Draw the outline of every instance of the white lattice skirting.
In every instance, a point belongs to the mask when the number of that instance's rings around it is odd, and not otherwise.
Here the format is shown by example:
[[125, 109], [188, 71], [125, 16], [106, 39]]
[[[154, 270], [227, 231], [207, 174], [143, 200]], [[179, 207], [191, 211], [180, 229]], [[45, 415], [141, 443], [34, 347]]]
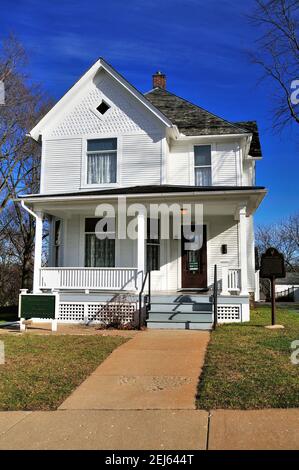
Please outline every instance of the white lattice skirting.
[[117, 319], [123, 324], [134, 323], [135, 319], [135, 313], [137, 310], [137, 302], [128, 302], [122, 303], [112, 302], [107, 304], [106, 302], [60, 302], [59, 305], [58, 321], [68, 323], [94, 323], [107, 324], [116, 319]]
[[227, 323], [240, 322], [241, 320], [241, 305], [232, 305], [224, 304], [222, 305], [218, 305], [217, 308], [217, 312], [218, 322], [221, 323]]

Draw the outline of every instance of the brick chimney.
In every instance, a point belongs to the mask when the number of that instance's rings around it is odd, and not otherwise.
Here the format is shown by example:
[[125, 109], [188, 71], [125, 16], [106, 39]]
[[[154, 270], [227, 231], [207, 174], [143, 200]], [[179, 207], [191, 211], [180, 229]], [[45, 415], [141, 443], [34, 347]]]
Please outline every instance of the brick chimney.
[[152, 76], [153, 80], [153, 88], [159, 88], [166, 89], [166, 75], [161, 72], [162, 71], [158, 71]]

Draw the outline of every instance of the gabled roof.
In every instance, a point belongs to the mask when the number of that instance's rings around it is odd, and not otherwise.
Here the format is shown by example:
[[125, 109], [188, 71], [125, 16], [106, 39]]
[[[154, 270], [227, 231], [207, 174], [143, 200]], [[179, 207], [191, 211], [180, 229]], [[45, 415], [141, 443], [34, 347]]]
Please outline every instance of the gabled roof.
[[249, 153], [252, 157], [258, 158], [262, 156], [257, 124], [256, 121], [230, 122], [164, 89], [160, 88], [156, 88], [145, 94], [147, 99], [176, 125], [181, 133], [187, 136], [212, 135], [226, 135], [245, 134], [252, 133], [252, 140]]
[[161, 88], [156, 88], [145, 94], [146, 98], [167, 117], [174, 124], [179, 128], [179, 131], [187, 136], [210, 135], [246, 134], [251, 133], [251, 131], [244, 129], [238, 124], [229, 122], [190, 102], [173, 94], [166, 90]]
[[238, 125], [252, 133], [252, 139], [249, 152], [249, 155], [254, 158], [259, 158], [262, 156], [262, 152], [257, 123], [256, 121], [244, 121], [240, 122], [236, 122], [235, 124]]
[[36, 125], [30, 132], [29, 135], [37, 141], [44, 128], [48, 125], [51, 120], [55, 120], [58, 114], [63, 112], [65, 108], [85, 84], [93, 79], [100, 69], [104, 70], [119, 83], [161, 121], [168, 127], [173, 127], [172, 122], [158, 109], [148, 100], [133, 86], [110, 65], [102, 58], [99, 58], [86, 72], [65, 94], [51, 109]]

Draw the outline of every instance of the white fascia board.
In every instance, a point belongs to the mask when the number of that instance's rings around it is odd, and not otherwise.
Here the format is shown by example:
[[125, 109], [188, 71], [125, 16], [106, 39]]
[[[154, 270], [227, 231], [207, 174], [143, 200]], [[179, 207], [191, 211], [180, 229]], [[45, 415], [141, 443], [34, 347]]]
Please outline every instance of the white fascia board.
[[[125, 194], [127, 199], [144, 198], [161, 198], [186, 197], [196, 197], [200, 196], [205, 198], [213, 196], [246, 196], [254, 196], [258, 195], [263, 196], [267, 193], [267, 189], [245, 190], [240, 189], [240, 190], [225, 191], [221, 190], [217, 191], [210, 191], [202, 192], [198, 191], [186, 192], [180, 192], [180, 191], [171, 193], [167, 192], [163, 193], [147, 193]], [[20, 197], [15, 201], [23, 200], [30, 203], [45, 202], [84, 201], [104, 199], [117, 199], [123, 196], [122, 194], [107, 194], [103, 195], [99, 194], [95, 195], [85, 195], [82, 192], [82, 195], [71, 196], [61, 195], [63, 196], [40, 195], [41, 196], [30, 197], [31, 195]]]
[[101, 63], [103, 69], [108, 73], [126, 89], [137, 99], [164, 123], [168, 127], [173, 127], [172, 122], [148, 100], [144, 96], [112, 67], [103, 59], [100, 59]]
[[249, 154], [248, 155], [247, 159], [249, 160], [256, 161], [262, 160], [263, 158], [262, 156], [258, 157], [254, 157]]
[[80, 89], [87, 81], [95, 76], [101, 65], [99, 60], [75, 83], [49, 111], [36, 125], [29, 133], [32, 138], [37, 141], [44, 128], [55, 115], [65, 109], [65, 108]]
[[161, 120], [166, 127], [170, 128], [174, 126], [169, 119], [165, 116], [155, 107], [135, 88], [108, 64], [101, 57], [65, 94], [51, 109], [36, 125], [28, 134], [35, 140], [38, 141], [39, 137], [42, 133], [46, 125], [60, 112], [65, 111], [66, 106], [68, 105], [78, 92], [86, 83], [94, 78], [98, 71], [102, 68], [127, 90], [160, 120]]
[[246, 137], [250, 137], [253, 135], [250, 133], [246, 133], [248, 134], [242, 133], [244, 134], [226, 134], [206, 135], [200, 135], [186, 136], [183, 134], [179, 134], [179, 136], [177, 140], [183, 141], [187, 141], [198, 140], [198, 139], [203, 140], [220, 140], [230, 138], [228, 139], [236, 138], [238, 139]]

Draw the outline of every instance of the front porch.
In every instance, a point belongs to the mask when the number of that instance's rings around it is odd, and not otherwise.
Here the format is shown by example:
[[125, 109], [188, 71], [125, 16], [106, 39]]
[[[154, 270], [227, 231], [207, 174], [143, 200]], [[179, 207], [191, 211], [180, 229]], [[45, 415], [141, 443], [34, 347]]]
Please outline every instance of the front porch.
[[[69, 306], [60, 308], [74, 312], [73, 302], [79, 312], [80, 321], [90, 317], [91, 304], [111, 301], [117, 294], [128, 294], [138, 300], [147, 271], [151, 270], [151, 290], [164, 298], [155, 302], [164, 306], [161, 311], [152, 310], [154, 322], [165, 314], [169, 323], [173, 309], [177, 310], [174, 318], [193, 323], [199, 303], [205, 302], [210, 305], [210, 296], [214, 287], [214, 266], [217, 265], [217, 290], [221, 300], [223, 318], [234, 318], [239, 321], [249, 318], [249, 295], [255, 291], [254, 248], [252, 222], [252, 215], [260, 197], [241, 191], [234, 191], [228, 196], [219, 188], [219, 192], [195, 194], [159, 194], [132, 196], [126, 198], [127, 207], [132, 206], [144, 207], [146, 211], [140, 210], [120, 214], [119, 196], [53, 196], [32, 198], [30, 207], [23, 205], [36, 219], [36, 233], [33, 293], [57, 291], [60, 295], [61, 305], [65, 302]], [[202, 245], [196, 252], [185, 248], [184, 240], [174, 231], [173, 214], [169, 218], [169, 238], [162, 238], [159, 227], [156, 239], [148, 238], [149, 208], [151, 204], [162, 204], [167, 205], [201, 204], [203, 209], [202, 231]], [[96, 209], [104, 203], [113, 207], [116, 222], [105, 241], [98, 237], [95, 228], [100, 218]], [[45, 215], [50, 222], [49, 253], [48, 266], [42, 266], [42, 240]], [[125, 234], [131, 223], [135, 223], [135, 237], [120, 236], [119, 227], [125, 228]], [[183, 295], [192, 297], [181, 310], [182, 302], [176, 302], [176, 298]], [[186, 319], [184, 313], [193, 315]], [[146, 284], [143, 294], [149, 289]]]
[[[39, 269], [39, 278], [38, 289], [41, 291], [51, 290], [84, 292], [88, 294], [90, 291], [97, 292], [112, 291], [138, 293], [138, 278], [144, 273], [138, 272], [138, 268], [119, 267], [113, 268], [99, 268], [65, 267], [54, 268], [52, 267], [44, 267]], [[222, 277], [219, 281], [220, 291], [221, 295], [239, 294], [241, 289], [241, 272], [240, 268], [230, 268], [224, 261], [222, 264]], [[172, 291], [161, 291], [161, 295], [166, 295]], [[182, 289], [176, 293], [189, 291]], [[207, 289], [202, 289], [203, 292], [210, 289], [207, 286]], [[196, 287], [191, 291], [196, 292]], [[198, 291], [202, 290], [199, 287]]]

